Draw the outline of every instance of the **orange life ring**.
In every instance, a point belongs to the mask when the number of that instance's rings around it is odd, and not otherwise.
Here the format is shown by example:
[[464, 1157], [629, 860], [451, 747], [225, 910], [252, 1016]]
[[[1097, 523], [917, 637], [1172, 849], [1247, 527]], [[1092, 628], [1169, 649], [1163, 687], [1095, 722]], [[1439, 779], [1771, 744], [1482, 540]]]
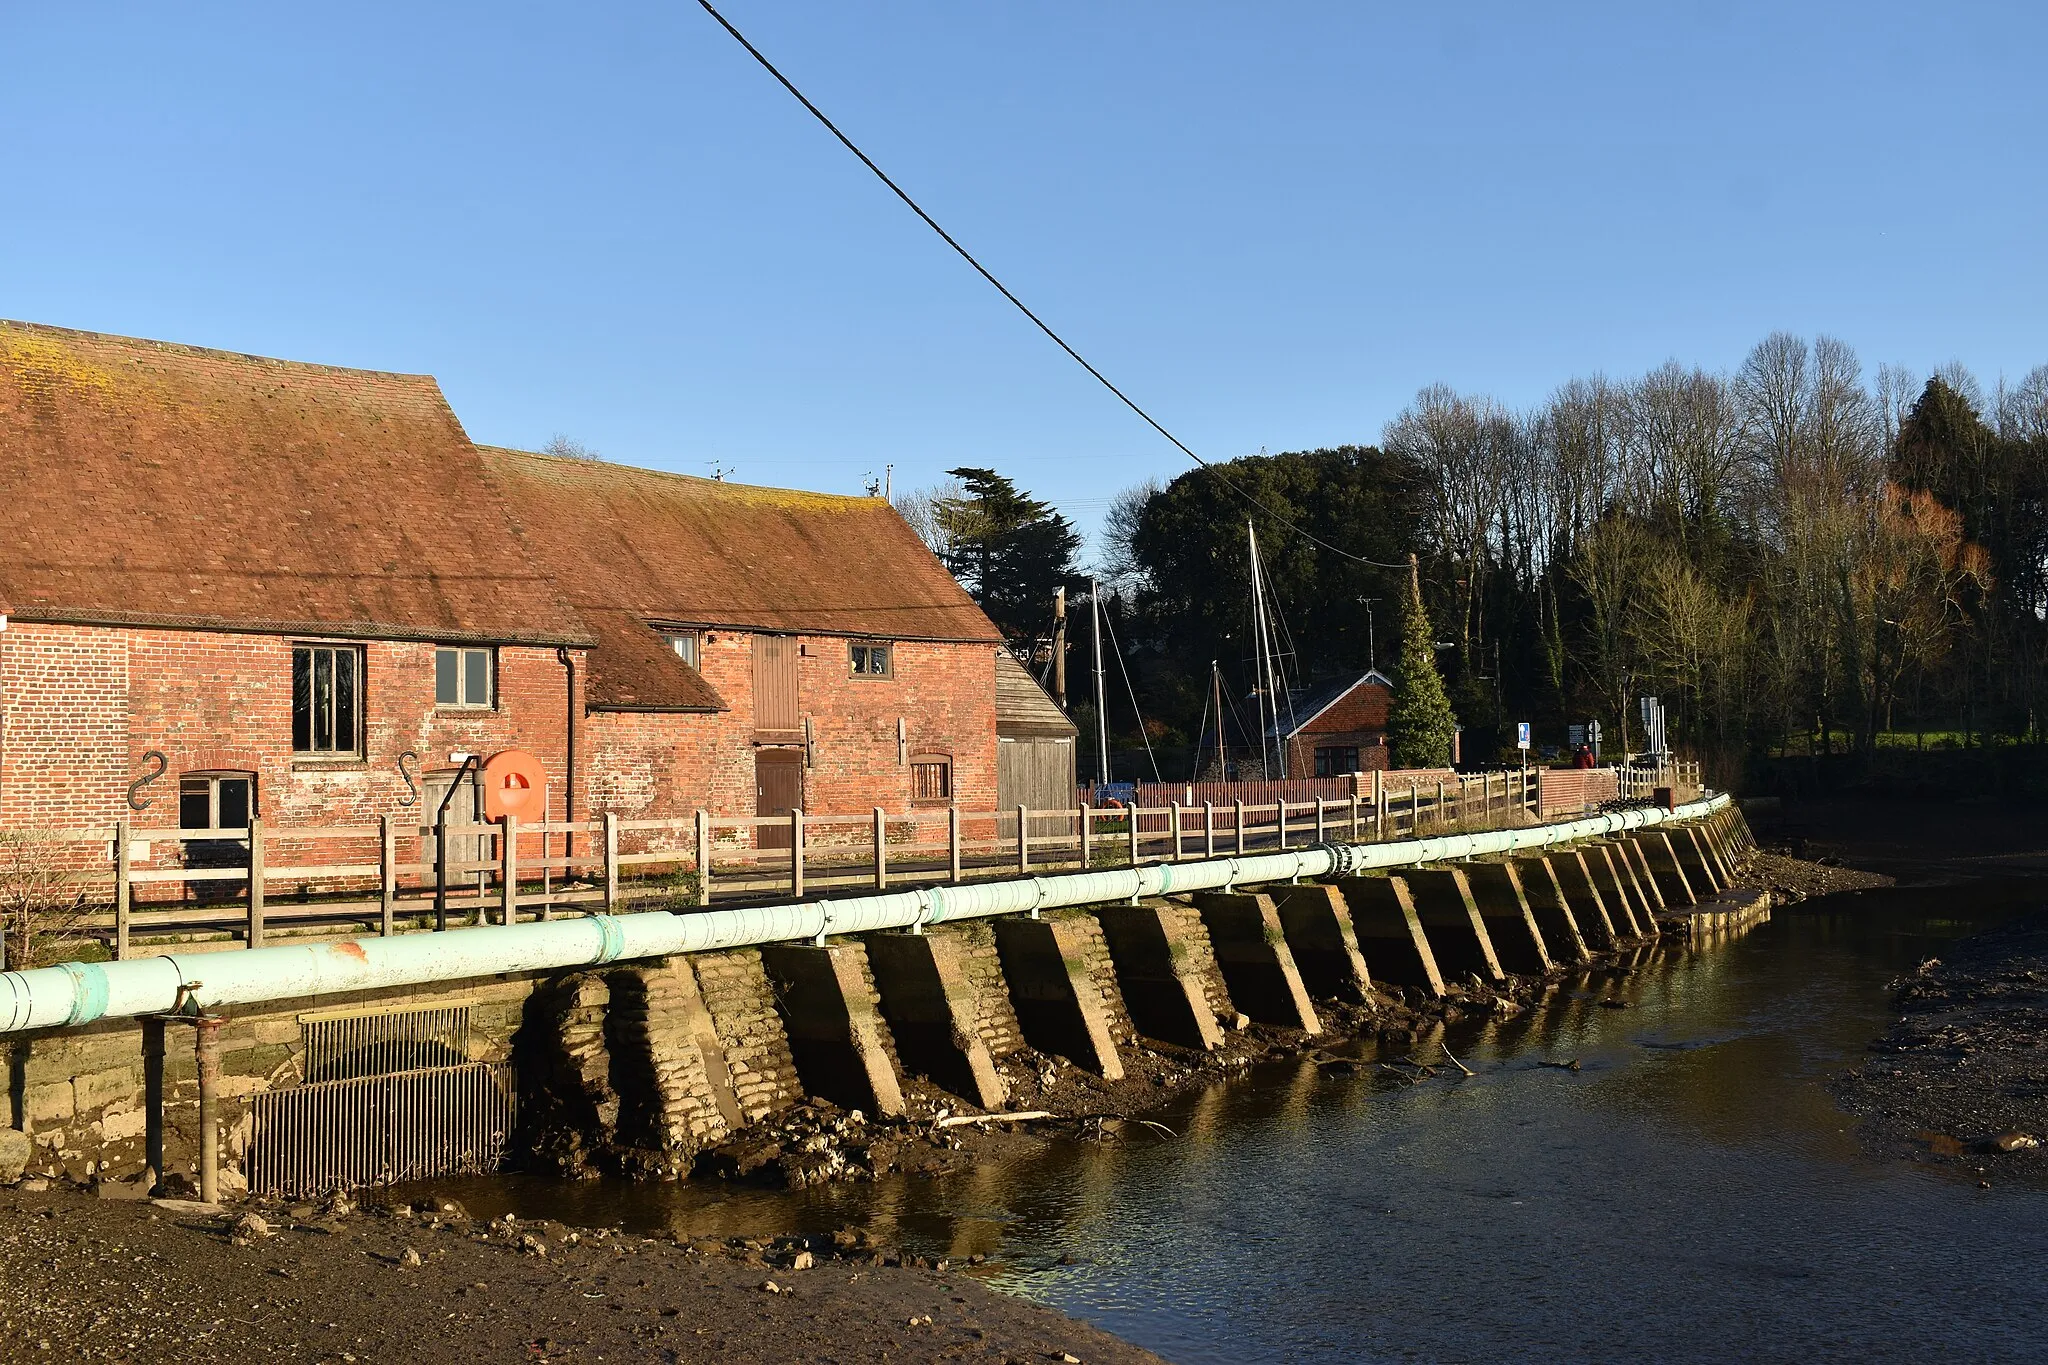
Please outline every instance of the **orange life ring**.
[[492, 821], [501, 821], [509, 815], [523, 823], [543, 821], [546, 813], [546, 772], [539, 759], [527, 751], [512, 748], [494, 755], [482, 768], [481, 780], [485, 817]]

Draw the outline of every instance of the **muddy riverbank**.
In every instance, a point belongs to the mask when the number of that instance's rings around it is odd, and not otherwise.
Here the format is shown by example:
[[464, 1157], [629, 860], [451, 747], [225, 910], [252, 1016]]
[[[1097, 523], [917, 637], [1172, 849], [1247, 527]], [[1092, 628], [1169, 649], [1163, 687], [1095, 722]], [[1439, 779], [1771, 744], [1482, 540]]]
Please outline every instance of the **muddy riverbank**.
[[726, 1365], [893, 1361], [1099, 1362], [1103, 1365], [1157, 1365], [1158, 1357], [1053, 1311], [987, 1288], [944, 1262], [923, 1262], [855, 1235], [726, 1242], [682, 1242], [544, 1222], [485, 1222], [438, 1203], [419, 1209], [300, 1207], [212, 1215], [195, 1209], [103, 1200], [71, 1189], [0, 1189], [0, 1360], [394, 1362], [424, 1361], [715, 1362]]
[[1839, 1079], [1833, 1088], [1839, 1103], [1863, 1119], [1862, 1135], [1874, 1151], [1968, 1168], [1986, 1180], [2048, 1174], [2048, 991], [2048, 913], [2035, 912], [2018, 921], [1966, 939], [1940, 958], [1931, 958], [1897, 984], [1898, 1024], [1872, 1045], [1872, 1060]]

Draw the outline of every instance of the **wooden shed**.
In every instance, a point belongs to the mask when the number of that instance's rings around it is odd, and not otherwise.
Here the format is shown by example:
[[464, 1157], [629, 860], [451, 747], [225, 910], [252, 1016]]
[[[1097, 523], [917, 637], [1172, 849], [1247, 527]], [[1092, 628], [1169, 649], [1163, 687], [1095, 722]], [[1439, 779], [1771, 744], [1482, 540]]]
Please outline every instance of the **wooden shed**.
[[1005, 811], [1023, 805], [1035, 810], [1068, 810], [1076, 804], [1076, 727], [1028, 671], [1006, 649], [997, 653], [996, 684], [998, 805]]

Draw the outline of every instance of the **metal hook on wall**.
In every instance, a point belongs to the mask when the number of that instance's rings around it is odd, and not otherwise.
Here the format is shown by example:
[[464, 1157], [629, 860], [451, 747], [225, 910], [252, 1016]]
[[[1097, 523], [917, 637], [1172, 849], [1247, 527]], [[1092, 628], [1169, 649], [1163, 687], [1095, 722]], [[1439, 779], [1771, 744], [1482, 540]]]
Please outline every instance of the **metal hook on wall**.
[[156, 767], [129, 785], [127, 795], [127, 803], [132, 810], [139, 811], [147, 809], [152, 803], [153, 798], [140, 798], [141, 789], [157, 780], [168, 770], [167, 757], [160, 751], [150, 750], [143, 754], [144, 761], [154, 759]]
[[418, 763], [418, 755], [413, 751], [409, 750], [401, 753], [397, 760], [397, 768], [408, 789], [408, 795], [398, 799], [401, 807], [412, 807], [418, 803], [418, 788], [414, 779], [415, 774], [407, 768], [407, 760]]

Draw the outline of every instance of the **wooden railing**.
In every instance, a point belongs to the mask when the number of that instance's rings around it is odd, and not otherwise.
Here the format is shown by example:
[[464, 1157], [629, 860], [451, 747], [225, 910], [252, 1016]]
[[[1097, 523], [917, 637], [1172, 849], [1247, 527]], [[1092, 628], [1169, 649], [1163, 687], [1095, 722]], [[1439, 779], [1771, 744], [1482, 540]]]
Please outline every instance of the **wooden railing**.
[[177, 940], [213, 934], [259, 947], [281, 930], [327, 929], [380, 934], [660, 906], [679, 911], [724, 904], [1286, 849], [1329, 839], [1364, 841], [1528, 823], [1535, 805], [1537, 781], [1520, 771], [1447, 776], [1438, 782], [1335, 800], [971, 812], [945, 807], [845, 815], [725, 816], [701, 811], [679, 818], [449, 824], [446, 866], [434, 857], [435, 827], [387, 816], [365, 825], [191, 830], [136, 827], [132, 822], [45, 835], [94, 907], [87, 928], [119, 958], [134, 955], [137, 939]]

